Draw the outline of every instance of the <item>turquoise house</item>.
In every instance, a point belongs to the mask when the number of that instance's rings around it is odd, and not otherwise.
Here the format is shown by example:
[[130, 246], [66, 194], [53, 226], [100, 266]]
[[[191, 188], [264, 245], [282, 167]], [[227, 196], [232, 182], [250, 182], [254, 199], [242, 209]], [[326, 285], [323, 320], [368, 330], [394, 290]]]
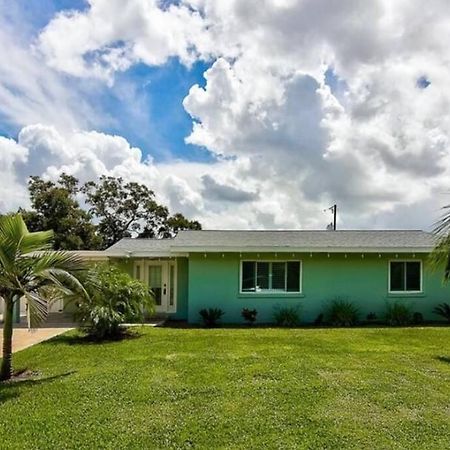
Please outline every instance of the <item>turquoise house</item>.
[[244, 307], [258, 310], [258, 323], [270, 323], [273, 319], [274, 307], [299, 305], [303, 322], [312, 322], [324, 309], [329, 301], [337, 297], [344, 297], [358, 306], [363, 319], [370, 313], [382, 316], [388, 302], [404, 302], [429, 320], [439, 319], [432, 311], [437, 304], [449, 300], [449, 288], [442, 285], [442, 273], [430, 270], [427, 257], [434, 245], [433, 235], [422, 231], [215, 231], [182, 231], [174, 239], [123, 239], [103, 252], [93, 252], [92, 258], [107, 259], [119, 265], [134, 277], [143, 281], [155, 292], [158, 314], [194, 323], [200, 322], [199, 312], [202, 308], [215, 307], [224, 310], [223, 323], [242, 323], [241, 311]]

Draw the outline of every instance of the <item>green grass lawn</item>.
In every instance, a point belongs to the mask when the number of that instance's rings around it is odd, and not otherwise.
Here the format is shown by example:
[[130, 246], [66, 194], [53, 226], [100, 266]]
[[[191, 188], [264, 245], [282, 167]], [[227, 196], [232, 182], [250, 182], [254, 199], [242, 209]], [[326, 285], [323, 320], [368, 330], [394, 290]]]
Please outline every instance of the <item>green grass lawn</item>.
[[41, 371], [41, 380], [17, 382], [0, 388], [0, 448], [112, 448], [366, 448], [375, 449], [450, 448], [450, 328], [338, 329], [196, 329], [144, 328], [137, 338], [102, 344], [79, 343], [74, 332], [15, 354], [15, 367]]

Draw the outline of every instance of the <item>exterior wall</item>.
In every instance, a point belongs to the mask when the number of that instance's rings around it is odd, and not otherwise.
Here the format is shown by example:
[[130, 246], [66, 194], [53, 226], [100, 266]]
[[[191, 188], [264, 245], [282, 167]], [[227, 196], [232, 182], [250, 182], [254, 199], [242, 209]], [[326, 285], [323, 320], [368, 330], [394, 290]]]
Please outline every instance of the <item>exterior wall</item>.
[[[409, 304], [413, 311], [421, 312], [426, 320], [435, 320], [439, 318], [431, 312], [437, 304], [449, 300], [450, 288], [442, 286], [442, 273], [430, 271], [425, 255], [415, 255], [414, 259], [423, 261], [423, 294], [401, 294], [393, 295], [388, 293], [388, 273], [390, 260], [413, 259], [413, 254], [398, 255], [358, 254], [329, 254], [299, 254], [283, 256], [280, 252], [276, 258], [274, 254], [234, 254], [205, 254], [189, 254], [189, 293], [188, 322], [195, 323], [200, 321], [199, 310], [206, 307], [218, 307], [225, 311], [222, 322], [235, 323], [242, 323], [241, 311], [244, 307], [257, 309], [258, 313], [257, 322], [272, 322], [274, 309], [277, 305], [282, 306], [300, 305], [301, 321], [311, 322], [323, 311], [327, 303], [338, 296], [344, 297], [352, 302], [359, 308], [362, 320], [371, 311], [381, 318], [386, 308], [386, 302], [400, 301]], [[302, 261], [302, 294], [239, 294], [240, 264], [241, 260], [286, 260], [293, 259]]]

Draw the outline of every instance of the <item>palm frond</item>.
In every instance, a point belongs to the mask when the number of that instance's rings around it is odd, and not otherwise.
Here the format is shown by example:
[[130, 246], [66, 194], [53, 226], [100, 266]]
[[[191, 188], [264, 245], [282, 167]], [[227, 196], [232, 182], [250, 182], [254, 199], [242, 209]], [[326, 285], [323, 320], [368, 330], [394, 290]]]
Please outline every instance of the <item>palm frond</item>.
[[23, 227], [24, 223], [19, 215], [8, 215], [0, 218], [0, 266], [5, 270], [9, 270], [13, 267], [17, 256], [20, 243], [26, 230]]
[[49, 306], [49, 300], [38, 293], [34, 292], [26, 292], [24, 296], [27, 302], [28, 307], [27, 310], [27, 320], [29, 328], [35, 328], [42, 324], [46, 320], [48, 316]]
[[42, 251], [51, 250], [54, 236], [53, 230], [47, 230], [49, 231], [29, 232], [23, 236], [20, 247], [21, 254], [26, 254], [38, 251]]
[[75, 295], [78, 296], [83, 296], [87, 297], [88, 294], [83, 284], [76, 276], [69, 272], [64, 270], [55, 268], [51, 268], [41, 272], [40, 277], [43, 285], [49, 285], [44, 281], [49, 281], [50, 285], [52, 285], [56, 288], [62, 293], [67, 296]]
[[22, 258], [21, 263], [25, 266], [32, 268], [34, 274], [36, 275], [49, 269], [57, 269], [72, 272], [77, 272], [85, 270], [86, 268], [85, 262], [77, 255], [64, 251], [46, 251], [33, 254], [32, 256]]
[[447, 205], [442, 208], [444, 212], [438, 221], [434, 223], [433, 232], [434, 234], [440, 237], [444, 237], [448, 235], [450, 231], [450, 205]]
[[443, 235], [440, 237], [438, 237], [436, 244], [433, 250], [430, 254], [428, 259], [429, 261], [429, 267], [433, 270], [444, 270], [444, 281], [447, 282], [450, 280], [450, 235]]

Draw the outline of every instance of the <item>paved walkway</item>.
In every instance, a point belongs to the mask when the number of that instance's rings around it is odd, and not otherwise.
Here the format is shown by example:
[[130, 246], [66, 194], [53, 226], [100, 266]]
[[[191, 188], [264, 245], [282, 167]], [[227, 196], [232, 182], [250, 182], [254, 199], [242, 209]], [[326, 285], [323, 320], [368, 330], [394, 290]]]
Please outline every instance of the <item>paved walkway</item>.
[[[59, 327], [46, 327], [30, 330], [19, 325], [19, 327], [14, 328], [13, 339], [13, 352], [16, 352], [46, 340], [63, 333], [73, 328], [63, 326]], [[3, 338], [2, 339], [3, 329], [0, 324], [0, 349], [2, 348]]]

